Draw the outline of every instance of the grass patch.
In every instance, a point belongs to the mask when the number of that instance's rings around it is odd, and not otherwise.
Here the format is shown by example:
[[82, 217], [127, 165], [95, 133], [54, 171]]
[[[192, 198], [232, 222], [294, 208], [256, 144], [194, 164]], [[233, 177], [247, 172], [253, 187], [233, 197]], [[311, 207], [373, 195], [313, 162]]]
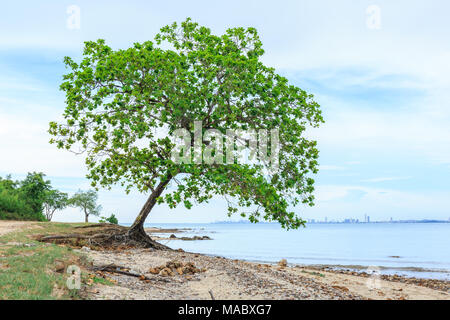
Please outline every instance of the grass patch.
[[66, 280], [69, 275], [65, 273], [65, 266], [72, 264], [82, 266], [85, 262], [84, 257], [69, 247], [39, 242], [33, 239], [33, 236], [40, 234], [66, 233], [72, 231], [73, 227], [81, 224], [73, 224], [41, 222], [43, 223], [33, 223], [33, 227], [22, 231], [9, 233], [0, 237], [0, 300], [5, 299], [28, 299], [32, 300], [39, 299], [64, 299], [79, 298], [79, 293], [68, 290], [66, 284]]

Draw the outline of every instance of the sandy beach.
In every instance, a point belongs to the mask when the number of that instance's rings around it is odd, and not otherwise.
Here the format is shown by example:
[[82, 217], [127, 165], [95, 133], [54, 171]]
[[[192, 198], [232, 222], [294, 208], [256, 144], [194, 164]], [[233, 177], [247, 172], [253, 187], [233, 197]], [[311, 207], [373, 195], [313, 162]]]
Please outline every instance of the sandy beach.
[[[403, 300], [412, 299], [450, 299], [448, 282], [438, 281], [441, 285], [440, 290], [427, 287], [427, 280], [423, 280], [421, 285], [410, 283], [404, 277], [380, 279], [366, 276], [319, 270], [315, 268], [261, 264], [191, 253], [175, 251], [155, 251], [147, 249], [120, 251], [99, 251], [85, 250], [94, 267], [109, 265], [118, 266], [134, 274], [139, 274], [142, 278], [112, 273], [101, 273], [106, 277], [111, 279], [116, 283], [112, 286], [98, 284], [88, 289], [86, 293], [92, 299], [256, 299], [311, 299], [331, 299], [338, 300], [361, 299]], [[199, 271], [195, 273], [180, 274], [174, 270], [169, 276], [163, 272], [155, 275], [155, 271], [174, 264], [183, 265], [191, 263]]]
[[[71, 249], [82, 257], [84, 262], [80, 264], [86, 277], [102, 278], [106, 281], [83, 284], [78, 296], [84, 299], [102, 300], [107, 299], [119, 300], [128, 299], [183, 300], [191, 299], [198, 300], [224, 299], [251, 300], [255, 299], [268, 300], [278, 299], [285, 300], [314, 300], [318, 299], [347, 300], [365, 300], [370, 299], [393, 300], [423, 299], [450, 300], [450, 282], [432, 279], [417, 279], [398, 276], [385, 276], [375, 277], [368, 274], [342, 270], [338, 271], [310, 266], [291, 265], [286, 260], [273, 264], [263, 264], [204, 255], [180, 250], [165, 251], [150, 249], [122, 249], [97, 251], [85, 246]], [[42, 232], [55, 225], [29, 222], [0, 221], [0, 236], [24, 231], [37, 233]], [[50, 247], [46, 244], [31, 243], [27, 245], [10, 241], [3, 244], [5, 250], [12, 247], [28, 247], [29, 253], [23, 253], [23, 257], [32, 256], [34, 248], [45, 250]], [[75, 260], [67, 262], [62, 261], [56, 265], [54, 272], [62, 274], [69, 263], [73, 264]], [[152, 233], [167, 233], [168, 230], [156, 229]], [[179, 233], [183, 230], [174, 229], [169, 232]], [[60, 223], [57, 230], [63, 230]], [[35, 238], [29, 236], [27, 241]]]

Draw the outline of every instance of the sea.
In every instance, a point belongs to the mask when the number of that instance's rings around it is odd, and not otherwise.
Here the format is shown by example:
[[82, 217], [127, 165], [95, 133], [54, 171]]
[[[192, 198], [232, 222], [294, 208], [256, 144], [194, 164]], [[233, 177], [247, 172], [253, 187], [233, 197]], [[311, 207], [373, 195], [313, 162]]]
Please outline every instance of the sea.
[[[395, 274], [412, 277], [450, 280], [450, 223], [345, 223], [309, 224], [304, 228], [286, 231], [274, 223], [220, 223], [198, 224], [149, 224], [145, 227], [174, 228], [184, 229], [176, 236], [209, 236], [212, 240], [183, 241], [179, 240], [165, 240], [161, 242], [175, 249], [181, 248], [185, 251], [263, 263], [275, 263], [284, 258], [292, 265], [303, 265], [326, 266], [331, 268], [351, 270], [361, 272], [378, 272], [382, 274]], [[161, 236], [170, 236], [170, 234], [161, 234]]]

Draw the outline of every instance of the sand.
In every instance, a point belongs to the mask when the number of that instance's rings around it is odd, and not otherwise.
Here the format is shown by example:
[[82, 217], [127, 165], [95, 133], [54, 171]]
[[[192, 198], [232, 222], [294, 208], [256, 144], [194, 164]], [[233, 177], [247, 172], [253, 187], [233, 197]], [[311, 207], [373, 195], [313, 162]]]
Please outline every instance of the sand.
[[[87, 254], [95, 266], [113, 264], [129, 268], [132, 272], [144, 275], [150, 280], [144, 281], [137, 278], [124, 275], [107, 274], [118, 283], [113, 286], [97, 285], [89, 289], [89, 295], [91, 299], [212, 299], [211, 294], [216, 299], [243, 299], [247, 300], [256, 299], [330, 299], [341, 300], [358, 299], [385, 299], [390, 300], [427, 299], [450, 300], [450, 293], [442, 290], [437, 290], [412, 284], [348, 274], [342, 274], [330, 271], [320, 271], [311, 268], [295, 266], [283, 267], [276, 265], [260, 264], [184, 252], [154, 251], [147, 249], [139, 249], [120, 252], [108, 252], [88, 251]], [[151, 274], [149, 269], [164, 265], [169, 261], [191, 262], [199, 269], [205, 268], [207, 272], [200, 272], [193, 275], [180, 275], [166, 276]]]
[[[94, 251], [86, 248], [80, 251], [91, 260], [93, 267], [111, 264], [129, 268], [131, 272], [144, 275], [147, 280], [124, 275], [105, 273], [103, 274], [117, 283], [113, 285], [96, 284], [85, 288], [86, 299], [213, 299], [269, 299], [334, 299], [338, 300], [359, 299], [385, 299], [390, 300], [425, 299], [450, 300], [450, 282], [434, 280], [417, 281], [402, 277], [392, 276], [381, 279], [357, 274], [326, 270], [314, 267], [291, 266], [283, 267], [277, 265], [261, 264], [177, 251], [156, 251], [149, 249], [136, 249], [120, 251]], [[203, 271], [193, 274], [179, 274], [175, 272], [173, 276], [165, 276], [151, 273], [151, 268], [165, 265], [169, 261], [190, 262]], [[26, 228], [36, 227], [33, 222], [7, 221], [0, 221], [0, 235]]]
[[16, 231], [21, 229], [34, 227], [33, 226], [33, 222], [23, 221], [0, 221], [0, 236], [4, 235], [8, 233]]

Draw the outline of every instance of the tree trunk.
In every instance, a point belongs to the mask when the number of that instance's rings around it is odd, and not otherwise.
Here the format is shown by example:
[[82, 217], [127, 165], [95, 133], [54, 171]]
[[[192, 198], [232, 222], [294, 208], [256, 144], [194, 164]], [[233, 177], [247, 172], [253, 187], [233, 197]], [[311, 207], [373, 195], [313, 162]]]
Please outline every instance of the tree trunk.
[[88, 223], [88, 219], [89, 213], [88, 215], [85, 209], [85, 223]]
[[140, 212], [138, 216], [135, 220], [133, 224], [128, 231], [128, 235], [130, 238], [139, 242], [146, 242], [153, 247], [163, 249], [168, 248], [152, 240], [147, 234], [144, 229], [144, 223], [151, 210], [152, 210], [156, 203], [158, 198], [161, 195], [172, 178], [172, 176], [168, 176], [166, 180], [161, 181], [156, 188], [149, 197]]

